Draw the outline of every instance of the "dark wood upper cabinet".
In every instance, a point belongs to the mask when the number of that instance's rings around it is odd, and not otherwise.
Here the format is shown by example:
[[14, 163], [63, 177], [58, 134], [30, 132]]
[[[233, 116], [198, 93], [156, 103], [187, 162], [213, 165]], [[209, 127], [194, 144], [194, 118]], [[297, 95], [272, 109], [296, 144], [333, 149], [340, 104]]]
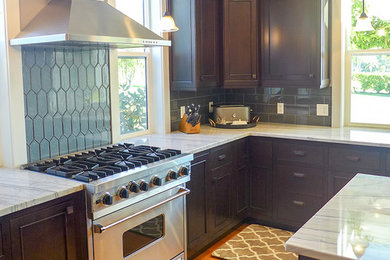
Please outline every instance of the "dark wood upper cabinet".
[[171, 89], [176, 90], [185, 90], [192, 91], [207, 87], [214, 87], [220, 85], [220, 22], [221, 2], [218, 0], [170, 0], [170, 6], [172, 14], [179, 29], [177, 32], [171, 34], [172, 46], [170, 50], [170, 65]]
[[260, 0], [261, 37], [262, 83], [262, 87], [295, 87], [320, 88], [321, 72], [321, 0]]
[[259, 84], [259, 50], [258, 39], [259, 34], [258, 11], [257, 0], [224, 0], [223, 11], [223, 88], [240, 88], [257, 87]]

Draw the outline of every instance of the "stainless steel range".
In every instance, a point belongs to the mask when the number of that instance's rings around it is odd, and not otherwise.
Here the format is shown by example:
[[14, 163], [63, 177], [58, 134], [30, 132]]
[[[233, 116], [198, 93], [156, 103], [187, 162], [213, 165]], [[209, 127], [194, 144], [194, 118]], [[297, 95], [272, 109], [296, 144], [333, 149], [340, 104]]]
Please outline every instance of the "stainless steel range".
[[167, 149], [163, 150], [157, 147], [143, 145], [139, 146], [124, 143], [42, 162], [26, 165], [27, 169], [85, 182], [88, 195], [89, 235], [89, 251], [90, 259], [102, 260], [131, 259], [152, 259], [156, 260], [181, 259], [186, 259], [185, 252], [186, 231], [185, 220], [185, 196], [189, 191], [184, 184], [190, 180], [190, 163], [193, 159], [193, 154], [181, 154], [179, 150]]

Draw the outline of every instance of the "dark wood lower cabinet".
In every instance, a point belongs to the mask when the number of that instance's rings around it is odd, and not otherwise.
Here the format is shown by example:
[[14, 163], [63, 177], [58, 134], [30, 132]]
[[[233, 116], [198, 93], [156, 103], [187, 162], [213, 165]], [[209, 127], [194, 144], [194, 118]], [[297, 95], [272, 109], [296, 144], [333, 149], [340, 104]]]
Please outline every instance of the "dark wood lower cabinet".
[[196, 154], [191, 167], [191, 180], [186, 186], [192, 191], [187, 197], [187, 250], [188, 258], [191, 259], [201, 252], [208, 246], [235, 227], [238, 224], [243, 221], [246, 216], [249, 203], [249, 188], [250, 168], [247, 162], [246, 140], [241, 140], [234, 143], [218, 147], [208, 151]]
[[6, 260], [11, 259], [10, 254], [9, 234], [8, 229], [8, 223], [0, 219], [0, 260]]
[[272, 175], [272, 169], [268, 168], [264, 168], [256, 166], [253, 166], [252, 170], [251, 183], [251, 214], [256, 218], [261, 219], [265, 218], [266, 220], [272, 217], [273, 208], [272, 207]]
[[3, 249], [3, 240], [2, 223], [0, 223], [0, 259], [5, 259], [5, 255]]
[[206, 195], [207, 197], [205, 186], [206, 186], [207, 164], [207, 160], [209, 153], [205, 152], [197, 155], [192, 163], [191, 170], [191, 181], [186, 185], [191, 191], [187, 197], [187, 252], [189, 256], [193, 255], [204, 246], [205, 242], [207, 239], [207, 233], [206, 210], [207, 206]]
[[356, 174], [357, 173], [352, 172], [346, 173], [348, 172], [339, 172], [332, 171], [328, 172], [328, 196], [329, 200], [331, 198], [343, 188]]
[[[7, 259], [19, 260], [24, 259], [55, 260], [78, 260], [87, 259], [87, 243], [85, 203], [85, 192], [83, 191], [60, 198], [16, 213], [5, 217], [4, 224], [8, 226], [6, 234], [2, 237], [10, 237], [9, 255], [1, 256], [1, 252], [7, 253], [7, 248], [0, 250], [0, 260]], [[3, 223], [0, 229], [4, 229]]]
[[[293, 230], [297, 230], [349, 181], [358, 173], [367, 173], [377, 175], [390, 175], [390, 149], [332, 144], [325, 143], [262, 137], [251, 137], [214, 148], [204, 154], [198, 154], [192, 165], [191, 181], [188, 185], [192, 193], [187, 197], [188, 227], [188, 254], [190, 259], [200, 253], [216, 240], [231, 230], [234, 226], [247, 219], [252, 222]], [[301, 256], [300, 259], [311, 259]]]
[[251, 171], [250, 167], [245, 160], [244, 164], [238, 166], [237, 169], [234, 169], [233, 178], [233, 196], [234, 196], [233, 200], [234, 206], [233, 204], [234, 215], [241, 219], [245, 217], [249, 208], [250, 192], [250, 185]]
[[230, 163], [211, 170], [210, 175], [206, 184], [206, 189], [208, 193], [207, 202], [208, 200], [208, 213], [207, 217], [208, 221], [208, 229], [211, 233], [215, 233], [224, 230], [224, 228], [228, 226], [231, 219], [232, 205], [232, 200], [231, 196], [232, 192], [232, 164]]

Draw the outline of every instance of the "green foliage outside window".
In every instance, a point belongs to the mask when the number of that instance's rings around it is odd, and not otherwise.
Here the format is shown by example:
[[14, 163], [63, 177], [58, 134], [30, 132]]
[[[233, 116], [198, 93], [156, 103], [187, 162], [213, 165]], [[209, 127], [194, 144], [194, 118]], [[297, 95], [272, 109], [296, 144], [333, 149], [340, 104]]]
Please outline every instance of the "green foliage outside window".
[[[357, 57], [353, 57], [352, 62], [353, 69], [352, 80], [352, 92], [357, 93], [384, 94], [388, 95], [390, 92], [390, 55], [372, 55], [370, 59], [361, 58]], [[390, 49], [390, 21], [382, 20], [374, 15], [370, 14], [370, 10], [369, 8], [370, 0], [366, 1], [366, 12], [371, 19], [372, 25], [375, 31], [357, 32], [353, 30], [362, 11], [362, 0], [353, 0], [352, 5], [352, 17], [351, 48], [353, 50], [384, 49]]]
[[[352, 30], [351, 39], [351, 48], [355, 50], [372, 49], [390, 49], [390, 22], [382, 20], [374, 15], [370, 15], [369, 10], [369, 0], [366, 3], [366, 12], [372, 20], [372, 25], [375, 30], [373, 31], [361, 32], [357, 32]], [[352, 9], [352, 28], [355, 28], [357, 20], [362, 12], [362, 0], [353, 0]], [[379, 31], [384, 32], [384, 35], [380, 35]]]
[[[146, 90], [145, 67], [146, 61], [144, 57], [138, 58], [119, 58], [119, 81], [120, 85], [119, 92], [120, 114], [120, 124], [121, 134], [127, 134], [148, 129], [147, 128], [147, 107]], [[145, 81], [143, 85], [135, 85], [134, 80], [137, 74], [142, 76]]]

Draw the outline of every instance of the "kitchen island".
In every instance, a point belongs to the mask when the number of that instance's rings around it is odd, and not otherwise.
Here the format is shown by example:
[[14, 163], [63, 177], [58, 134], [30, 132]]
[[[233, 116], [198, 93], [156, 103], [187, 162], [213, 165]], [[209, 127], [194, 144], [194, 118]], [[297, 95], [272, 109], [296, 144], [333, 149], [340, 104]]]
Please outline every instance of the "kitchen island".
[[300, 255], [300, 259], [310, 259], [333, 260], [342, 259], [381, 260], [390, 259], [390, 178], [386, 177], [360, 174], [358, 174], [341, 190], [287, 241], [285, 245], [287, 251], [291, 251]]

